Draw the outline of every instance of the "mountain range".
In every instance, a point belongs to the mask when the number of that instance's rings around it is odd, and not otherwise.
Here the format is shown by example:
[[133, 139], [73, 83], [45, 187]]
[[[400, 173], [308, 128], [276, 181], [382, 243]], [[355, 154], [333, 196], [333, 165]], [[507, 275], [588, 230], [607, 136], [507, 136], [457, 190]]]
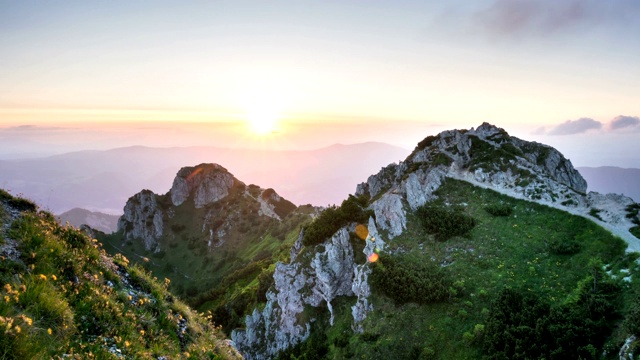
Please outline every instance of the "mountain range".
[[83, 228], [115, 259], [126, 258], [132, 268], [166, 278], [166, 288], [200, 313], [209, 313], [245, 359], [337, 359], [374, 358], [421, 359], [630, 358], [640, 349], [640, 280], [640, 205], [626, 195], [588, 192], [587, 181], [560, 152], [551, 147], [510, 136], [504, 129], [485, 123], [476, 128], [446, 131], [424, 138], [404, 160], [386, 166], [359, 184], [338, 205], [321, 208], [310, 205], [296, 206], [279, 188], [253, 184], [221, 164], [203, 163], [180, 167], [166, 193], [143, 189], [127, 199], [115, 233], [107, 234], [95, 229]]
[[128, 197], [143, 188], [162, 193], [170, 188], [176, 170], [187, 164], [197, 164], [215, 161], [228, 167], [231, 172], [248, 182], [278, 189], [281, 194], [296, 204], [328, 205], [341, 202], [359, 181], [387, 164], [405, 157], [409, 150], [382, 143], [363, 143], [350, 145], [338, 144], [321, 149], [306, 151], [273, 151], [242, 149], [228, 149], [212, 147], [155, 148], [137, 146], [103, 151], [81, 151], [42, 158], [0, 161], [0, 187], [33, 200], [56, 215], [75, 208], [120, 215]]
[[577, 169], [587, 181], [589, 191], [595, 191], [601, 193], [616, 193], [631, 197], [637, 202], [640, 202], [640, 169], [630, 168], [625, 168], [606, 166], [600, 167], [577, 167]]

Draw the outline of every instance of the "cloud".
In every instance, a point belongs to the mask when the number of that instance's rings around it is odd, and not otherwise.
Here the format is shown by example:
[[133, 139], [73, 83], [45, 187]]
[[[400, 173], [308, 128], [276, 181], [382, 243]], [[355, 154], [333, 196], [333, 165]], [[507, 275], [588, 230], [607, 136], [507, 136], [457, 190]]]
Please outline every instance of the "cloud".
[[17, 126], [13, 126], [4, 128], [0, 128], [0, 132], [24, 133], [44, 132], [59, 131], [69, 130], [73, 128], [53, 127], [47, 127], [32, 125], [19, 125]]
[[559, 1], [537, 0], [494, 0], [489, 6], [474, 13], [475, 24], [485, 31], [493, 35], [509, 37], [524, 35], [550, 35], [579, 28], [594, 27], [603, 23], [619, 24], [628, 21], [635, 21], [634, 17], [640, 14], [640, 5], [632, 0], [621, 0], [612, 2], [597, 0], [565, 0]]
[[610, 121], [608, 126], [610, 130], [615, 131], [625, 129], [640, 130], [640, 119], [639, 117], [619, 115]]
[[547, 135], [571, 135], [583, 133], [589, 130], [594, 129], [601, 129], [604, 125], [600, 122], [590, 118], [581, 118], [576, 120], [569, 120], [556, 126], [548, 131]]

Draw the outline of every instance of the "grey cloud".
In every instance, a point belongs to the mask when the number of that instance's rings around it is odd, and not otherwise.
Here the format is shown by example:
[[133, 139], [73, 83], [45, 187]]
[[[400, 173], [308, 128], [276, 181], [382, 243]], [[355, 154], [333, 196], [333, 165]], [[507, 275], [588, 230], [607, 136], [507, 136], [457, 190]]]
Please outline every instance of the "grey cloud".
[[595, 26], [605, 22], [623, 22], [627, 20], [631, 20], [640, 13], [640, 5], [632, 0], [622, 0], [613, 2], [596, 0], [565, 0], [559, 1], [537, 0], [495, 0], [491, 5], [475, 13], [475, 22], [480, 28], [492, 34], [500, 36], [516, 36], [526, 34], [548, 35], [585, 26]]
[[611, 120], [609, 124], [609, 129], [614, 130], [627, 129], [631, 128], [634, 129], [640, 129], [640, 118], [632, 116], [626, 116], [620, 115]]
[[583, 133], [589, 130], [594, 129], [602, 129], [602, 123], [593, 119], [589, 118], [581, 118], [576, 120], [569, 120], [556, 126], [548, 131], [548, 135], [570, 135]]
[[73, 128], [53, 127], [47, 127], [32, 125], [19, 125], [17, 126], [13, 126], [4, 128], [0, 128], [0, 132], [23, 133], [46, 132], [57, 131], [70, 130]]

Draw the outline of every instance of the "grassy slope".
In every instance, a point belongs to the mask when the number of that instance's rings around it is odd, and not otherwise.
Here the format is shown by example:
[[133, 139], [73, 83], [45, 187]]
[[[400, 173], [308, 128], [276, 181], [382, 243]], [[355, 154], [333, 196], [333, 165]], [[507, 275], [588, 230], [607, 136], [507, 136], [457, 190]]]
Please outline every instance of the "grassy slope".
[[[484, 323], [492, 300], [500, 290], [507, 287], [522, 289], [536, 293], [553, 304], [563, 304], [574, 292], [578, 282], [589, 274], [587, 263], [593, 257], [600, 257], [614, 275], [627, 276], [620, 269], [629, 269], [632, 274], [639, 274], [640, 268], [632, 261], [635, 255], [624, 255], [625, 244], [589, 220], [538, 204], [510, 198], [489, 190], [481, 189], [461, 181], [447, 180], [438, 192], [439, 204], [465, 204], [465, 212], [478, 220], [478, 225], [465, 237], [455, 237], [443, 242], [437, 242], [425, 232], [413, 214], [409, 216], [407, 230], [400, 236], [388, 242], [390, 252], [413, 253], [415, 261], [434, 261], [438, 264], [446, 265], [445, 269], [459, 287], [458, 294], [452, 301], [430, 305], [407, 304], [398, 306], [390, 299], [374, 292], [371, 299], [375, 309], [365, 321], [364, 334], [347, 338], [344, 334], [350, 334], [350, 307], [354, 299], [341, 299], [334, 306], [338, 314], [337, 325], [327, 329], [329, 352], [326, 358], [394, 358], [473, 359], [481, 357], [479, 342], [471, 338], [463, 339], [465, 331], [473, 334], [475, 325]], [[555, 255], [549, 252], [547, 243], [553, 239], [564, 241], [576, 238], [581, 244], [580, 252], [573, 255]], [[488, 214], [483, 207], [498, 203], [513, 205], [514, 211], [510, 217], [496, 217]], [[640, 288], [634, 275], [632, 284], [624, 287], [627, 304], [632, 296], [632, 288]], [[618, 345], [623, 335], [614, 334], [611, 341]]]
[[[110, 258], [97, 242], [76, 229], [59, 226], [52, 215], [44, 212], [26, 212], [12, 224], [7, 237], [14, 239], [21, 254], [19, 259], [4, 258], [0, 263], [0, 329], [0, 359], [61, 358], [65, 353], [72, 358], [85, 359], [93, 358], [106, 359], [121, 355], [127, 358], [154, 359], [158, 357], [206, 359], [221, 358], [235, 358], [233, 351], [224, 341], [224, 335], [203, 316], [193, 311], [167, 291], [167, 283], [160, 283], [141, 267], [129, 265], [127, 259], [121, 256]], [[5, 204], [14, 200], [3, 196], [0, 200]], [[3, 208], [3, 220], [9, 219]]]

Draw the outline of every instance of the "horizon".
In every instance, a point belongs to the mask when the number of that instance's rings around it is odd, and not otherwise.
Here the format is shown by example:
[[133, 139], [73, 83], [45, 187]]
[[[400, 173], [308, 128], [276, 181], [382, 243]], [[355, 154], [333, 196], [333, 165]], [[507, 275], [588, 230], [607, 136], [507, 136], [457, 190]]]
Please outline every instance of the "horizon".
[[0, 8], [0, 120], [0, 158], [36, 157], [85, 150], [103, 150], [136, 145], [155, 147], [214, 146], [224, 148], [312, 150], [338, 143], [353, 144], [374, 141], [411, 149], [422, 139], [448, 129], [469, 129], [487, 121], [524, 140], [542, 142], [558, 149], [577, 166], [612, 166], [639, 168], [640, 105], [636, 96], [640, 92], [639, 39], [627, 35], [640, 32], [640, 24], [633, 21], [640, 13], [640, 3], [629, 0], [610, 3], [582, 0], [550, 4], [540, 0], [496, 0], [470, 1], [458, 0], [444, 4], [430, 1], [310, 2], [279, 1], [267, 4], [250, 0], [229, 3], [196, 1], [186, 2], [162, 1], [151, 5], [118, 1], [106, 4], [72, 1], [56, 4], [2, 1]]

